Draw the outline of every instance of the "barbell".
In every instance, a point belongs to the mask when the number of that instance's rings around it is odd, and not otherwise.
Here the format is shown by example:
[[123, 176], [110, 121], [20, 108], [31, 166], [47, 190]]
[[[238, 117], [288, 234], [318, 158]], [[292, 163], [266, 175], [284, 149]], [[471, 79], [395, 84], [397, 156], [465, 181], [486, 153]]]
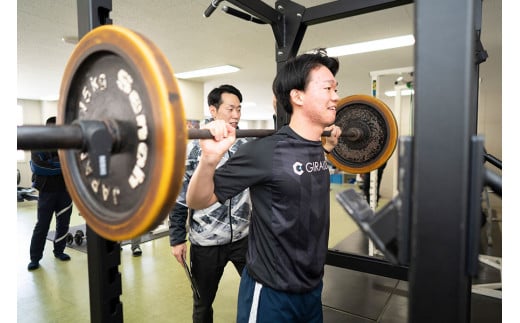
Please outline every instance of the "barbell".
[[[182, 100], [172, 68], [162, 52], [143, 35], [120, 26], [104, 25], [91, 30], [78, 42], [67, 63], [61, 83], [56, 126], [17, 126], [17, 148], [23, 150], [58, 150], [66, 185], [76, 206], [89, 226], [100, 236], [113, 241], [129, 240], [148, 232], [161, 223], [173, 207], [182, 184], [185, 164], [187, 140], [211, 138], [209, 131], [204, 129], [187, 129]], [[351, 173], [365, 173], [378, 168], [389, 159], [397, 144], [397, 123], [391, 111], [381, 100], [365, 95], [351, 95], [340, 100], [337, 107], [335, 124], [343, 129], [338, 144], [328, 156], [329, 161], [339, 169]], [[262, 137], [274, 133], [273, 129], [237, 129], [237, 137]]]

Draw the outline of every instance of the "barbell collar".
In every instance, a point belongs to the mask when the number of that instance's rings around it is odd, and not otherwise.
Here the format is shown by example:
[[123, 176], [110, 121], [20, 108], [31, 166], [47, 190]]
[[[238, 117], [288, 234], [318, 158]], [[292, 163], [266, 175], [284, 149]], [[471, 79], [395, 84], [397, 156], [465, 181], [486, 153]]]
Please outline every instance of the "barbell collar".
[[363, 132], [362, 130], [358, 128], [353, 127], [348, 129], [347, 129], [346, 133], [342, 134], [340, 137], [344, 137], [349, 141], [354, 142], [359, 140], [363, 138]]
[[[110, 165], [111, 153], [113, 152], [113, 148], [116, 141], [110, 130], [115, 130], [118, 128], [116, 122], [111, 122], [109, 128], [109, 124], [102, 121], [88, 120], [79, 121], [73, 122], [73, 124], [78, 124], [83, 132], [87, 147], [86, 148], [90, 157], [92, 168], [97, 177], [107, 177]], [[120, 147], [119, 142], [118, 143], [118, 147]]]

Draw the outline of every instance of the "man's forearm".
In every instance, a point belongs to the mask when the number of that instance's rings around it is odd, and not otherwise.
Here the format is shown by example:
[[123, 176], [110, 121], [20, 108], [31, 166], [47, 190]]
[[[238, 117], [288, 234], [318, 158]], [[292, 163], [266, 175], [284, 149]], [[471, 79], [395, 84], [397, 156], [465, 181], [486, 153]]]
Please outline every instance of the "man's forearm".
[[214, 183], [213, 178], [217, 164], [211, 161], [206, 160], [203, 156], [201, 159], [190, 181], [186, 195], [186, 199], [188, 207], [194, 209], [202, 209], [208, 207], [218, 201], [214, 193]]

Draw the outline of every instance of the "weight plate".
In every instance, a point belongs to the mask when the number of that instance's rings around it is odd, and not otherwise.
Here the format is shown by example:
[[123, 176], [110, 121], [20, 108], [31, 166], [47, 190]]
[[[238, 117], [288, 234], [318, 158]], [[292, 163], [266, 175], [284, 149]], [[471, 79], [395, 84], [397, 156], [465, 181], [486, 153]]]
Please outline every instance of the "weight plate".
[[72, 234], [70, 233], [71, 232], [67, 233], [66, 237], [66, 241], [68, 245], [72, 245], [74, 239]]
[[78, 230], [78, 232], [77, 230], [74, 236], [74, 240], [76, 244], [76, 245], [80, 246], [82, 244], [83, 240], [83, 238], [84, 236], [82, 231]]
[[59, 150], [65, 180], [74, 202], [87, 223], [97, 234], [109, 240], [116, 241], [128, 240], [148, 232], [162, 222], [173, 206], [181, 185], [184, 172], [187, 138], [183, 104], [172, 69], [162, 52], [151, 42], [143, 36], [126, 28], [110, 25], [105, 25], [96, 28], [85, 35], [76, 46], [66, 66], [60, 90], [57, 125], [67, 125], [79, 120], [117, 121], [131, 131], [125, 131], [118, 150], [109, 156], [108, 175], [103, 178], [93, 174], [88, 152], [74, 150]]
[[[351, 95], [340, 100], [337, 106], [335, 125], [342, 129], [342, 135], [339, 139], [338, 144], [328, 156], [329, 161], [340, 170], [354, 174], [367, 173], [380, 167], [390, 158], [396, 146], [398, 134], [397, 123], [393, 114], [388, 106], [383, 102], [377, 98], [366, 95]], [[348, 131], [349, 136], [346, 135]]]

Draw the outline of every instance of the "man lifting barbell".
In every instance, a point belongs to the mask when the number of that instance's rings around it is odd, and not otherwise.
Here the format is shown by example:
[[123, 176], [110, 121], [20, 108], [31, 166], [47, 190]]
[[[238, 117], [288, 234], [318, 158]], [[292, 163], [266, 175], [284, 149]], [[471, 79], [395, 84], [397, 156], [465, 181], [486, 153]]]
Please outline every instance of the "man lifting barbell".
[[[142, 35], [120, 26], [106, 25], [94, 29], [82, 38], [74, 49], [66, 67], [61, 86], [57, 125], [52, 127], [38, 126], [18, 126], [17, 148], [25, 150], [48, 150], [59, 149], [64, 178], [73, 201], [89, 227], [99, 235], [111, 241], [129, 240], [148, 232], [162, 222], [173, 207], [181, 186], [184, 173], [187, 139], [213, 138], [207, 129], [187, 129], [181, 97], [169, 62], [156, 46]], [[336, 105], [335, 118], [331, 122], [341, 129], [342, 134], [333, 150], [326, 156], [339, 170], [351, 173], [364, 173], [376, 169], [386, 162], [393, 152], [397, 143], [397, 124], [391, 111], [381, 100], [365, 95], [352, 95], [339, 100]], [[237, 137], [260, 137], [274, 134], [272, 129], [246, 129], [236, 131]]]
[[[195, 131], [185, 127], [184, 109], [173, 71], [163, 53], [144, 36], [119, 26], [105, 25], [94, 29], [83, 37], [74, 49], [66, 67], [60, 90], [57, 127], [18, 126], [17, 148], [24, 150], [51, 150], [58, 149], [66, 185], [74, 202], [90, 228], [103, 238], [113, 241], [128, 240], [142, 235], [161, 223], [172, 208], [181, 186], [185, 160], [187, 139], [218, 138], [226, 133], [212, 133], [206, 129]], [[302, 77], [293, 88], [280, 74], [275, 81], [274, 93], [292, 118], [290, 125], [282, 128], [275, 135], [273, 130], [245, 130], [233, 132], [231, 137], [259, 137], [273, 135], [257, 142], [278, 142], [283, 149], [294, 148], [292, 144], [308, 146], [310, 155], [294, 153], [304, 161], [310, 158], [315, 162], [305, 163], [294, 162], [291, 167], [298, 180], [291, 182], [275, 182], [284, 191], [274, 193], [279, 219], [285, 221], [280, 210], [286, 207], [294, 209], [295, 205], [286, 205], [286, 197], [294, 196], [312, 203], [299, 211], [310, 220], [302, 226], [312, 235], [295, 234], [286, 236], [295, 240], [282, 243], [297, 243], [302, 239], [311, 239], [305, 247], [320, 249], [308, 250], [317, 260], [279, 253], [275, 254], [278, 266], [282, 260], [291, 259], [296, 267], [282, 266], [283, 276], [274, 276], [276, 283], [289, 277], [289, 289], [321, 293], [321, 282], [328, 230], [330, 179], [320, 139], [328, 148], [331, 141], [334, 147], [326, 156], [340, 170], [355, 173], [368, 172], [382, 165], [392, 154], [397, 142], [397, 128], [395, 119], [386, 105], [377, 99], [364, 95], [354, 95], [339, 100], [335, 92], [336, 84], [331, 70], [322, 66], [310, 72], [313, 88], [306, 88], [306, 78], [298, 74], [292, 76]], [[285, 276], [301, 265], [312, 278], [305, 286], [293, 281], [294, 276]], [[328, 86], [316, 87], [314, 76], [327, 76], [332, 76]], [[320, 101], [327, 92], [332, 105], [323, 106], [309, 104], [315, 100]], [[322, 317], [321, 306], [317, 303], [310, 311], [318, 320]], [[279, 155], [275, 162], [283, 165], [289, 155]], [[270, 179], [290, 178], [290, 174], [277, 173]], [[256, 270], [246, 277], [260, 279]], [[249, 151], [251, 160], [258, 151]], [[263, 253], [263, 264], [270, 264]], [[241, 297], [241, 309], [246, 308]], [[266, 161], [263, 153], [258, 159]], [[326, 61], [335, 59], [321, 57]]]
[[336, 118], [336, 110], [339, 99], [335, 75], [339, 67], [339, 60], [318, 53], [301, 55], [287, 62], [279, 71], [273, 83], [273, 91], [279, 104], [291, 117], [289, 125], [283, 127], [274, 134], [245, 144], [223, 165], [216, 169], [221, 157], [235, 140], [235, 129], [218, 120], [205, 126], [215, 138], [200, 141], [202, 152], [200, 163], [192, 177], [187, 192], [187, 201], [190, 208], [199, 209], [204, 208], [218, 201], [223, 202], [246, 188], [250, 189], [253, 210], [252, 214], [246, 267], [242, 273], [239, 291], [237, 322], [323, 322], [321, 298], [325, 260], [328, 249], [330, 199], [330, 174], [322, 145], [321, 136], [324, 129], [331, 130], [331, 136], [324, 139], [335, 147], [343, 130], [333, 124]]

